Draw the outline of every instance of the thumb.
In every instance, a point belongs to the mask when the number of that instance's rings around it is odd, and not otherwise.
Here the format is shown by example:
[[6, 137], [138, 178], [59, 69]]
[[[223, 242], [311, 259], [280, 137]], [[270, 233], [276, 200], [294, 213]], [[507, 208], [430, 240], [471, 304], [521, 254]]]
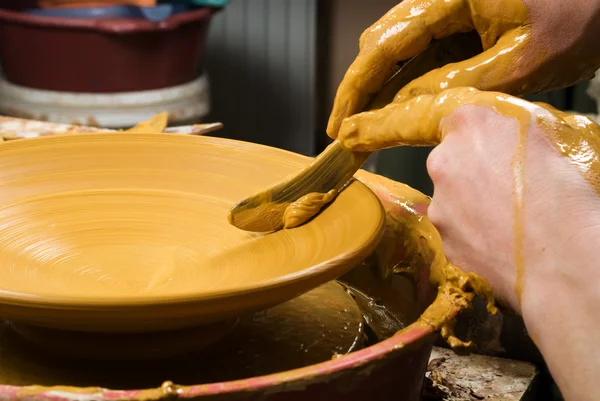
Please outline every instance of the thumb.
[[465, 87], [449, 89], [436, 95], [422, 95], [400, 103], [394, 102], [381, 109], [357, 114], [345, 119], [340, 128], [338, 139], [344, 148], [354, 151], [367, 152], [397, 146], [431, 146], [439, 144], [442, 140], [442, 136], [439, 130], [439, 124], [442, 118], [450, 114], [461, 105], [473, 102], [484, 93], [472, 88]]

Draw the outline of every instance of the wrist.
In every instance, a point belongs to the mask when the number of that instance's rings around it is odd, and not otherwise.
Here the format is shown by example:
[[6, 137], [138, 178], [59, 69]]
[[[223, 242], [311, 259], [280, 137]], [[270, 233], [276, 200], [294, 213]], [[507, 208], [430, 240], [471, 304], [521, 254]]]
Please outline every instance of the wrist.
[[573, 238], [570, 246], [558, 247], [548, 246], [531, 264], [527, 264], [524, 280], [524, 289], [520, 305], [522, 314], [525, 321], [530, 327], [540, 327], [533, 335], [544, 335], [543, 331], [554, 328], [548, 325], [552, 322], [562, 322], [561, 327], [587, 317], [593, 317], [600, 306], [600, 270], [598, 263], [600, 252], [597, 247], [600, 242], [600, 227], [590, 230], [582, 230], [579, 236]]
[[[551, 272], [544, 276], [536, 276], [536, 281], [527, 283], [522, 300], [521, 309], [527, 330], [541, 352], [554, 378], [567, 401], [575, 400], [580, 401], [594, 400], [599, 394], [595, 392], [597, 376], [600, 372], [600, 349], [595, 346], [600, 325], [600, 321], [597, 317], [597, 311], [600, 306], [600, 292], [596, 283], [600, 282], [598, 276], [587, 276], [581, 273], [589, 271], [589, 266], [580, 264], [573, 260], [568, 263], [562, 258], [556, 258], [553, 266], [544, 266], [544, 270]], [[557, 271], [563, 271], [565, 274], [553, 274]]]

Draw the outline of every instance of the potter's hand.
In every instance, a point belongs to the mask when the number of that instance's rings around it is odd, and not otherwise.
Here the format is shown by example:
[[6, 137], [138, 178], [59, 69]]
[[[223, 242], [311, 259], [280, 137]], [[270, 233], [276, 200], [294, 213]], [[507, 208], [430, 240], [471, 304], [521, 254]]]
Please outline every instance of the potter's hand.
[[600, 43], [597, 39], [600, 29], [600, 0], [426, 0], [405, 0], [390, 11], [363, 33], [360, 39], [360, 53], [348, 70], [338, 89], [327, 129], [328, 135], [335, 139], [343, 119], [363, 110], [372, 96], [378, 93], [398, 62], [406, 60], [422, 52], [431, 40], [449, 36], [455, 33], [476, 30], [481, 37], [484, 52], [460, 63], [449, 64], [414, 80], [398, 92], [396, 100], [403, 101], [421, 94], [435, 94], [447, 88], [466, 86], [518, 95], [535, 93], [544, 90], [567, 86], [583, 79], [589, 78], [600, 65]]
[[600, 374], [600, 348], [595, 341], [600, 328], [597, 312], [600, 307], [600, 270], [598, 266], [600, 235], [600, 127], [586, 117], [564, 114], [547, 106], [530, 103], [507, 95], [464, 88], [446, 90], [437, 96], [425, 95], [401, 104], [392, 104], [378, 111], [358, 114], [345, 120], [340, 131], [341, 144], [354, 149], [368, 150], [399, 144], [442, 143], [431, 152], [427, 166], [434, 185], [434, 195], [427, 214], [441, 234], [446, 258], [463, 269], [479, 273], [491, 283], [498, 296], [522, 313], [528, 330], [538, 345], [566, 399], [579, 401], [600, 399], [600, 392], [595, 382]]
[[[394, 311], [404, 322], [413, 321], [418, 317], [414, 315], [414, 301], [418, 303], [420, 311], [427, 308], [418, 319], [418, 323], [439, 332], [449, 345], [455, 349], [470, 345], [455, 337], [453, 332], [454, 317], [470, 305], [476, 293], [488, 302], [488, 310], [492, 313], [496, 310], [489, 286], [485, 280], [473, 273], [466, 273], [448, 262], [443, 252], [441, 236], [425, 215], [432, 199], [407, 185], [359, 169], [355, 176], [372, 190], [380, 200], [386, 213], [386, 223], [383, 235], [373, 255], [350, 273], [357, 288], [365, 290], [379, 288], [378, 293], [384, 304], [396, 305]], [[417, 291], [408, 290], [413, 286], [405, 281], [418, 283]], [[390, 288], [403, 289], [399, 292]], [[435, 294], [435, 301], [431, 303]], [[434, 288], [438, 294], [433, 293]]]
[[[481, 273], [489, 279], [499, 295], [519, 311], [518, 292], [513, 291], [517, 280], [518, 261], [514, 257], [513, 243], [522, 246], [526, 264], [541, 265], [536, 258], [543, 256], [539, 247], [544, 247], [553, 239], [553, 251], [558, 251], [563, 245], [558, 235], [566, 235], [568, 227], [573, 235], [579, 235], [580, 227], [589, 226], [597, 213], [600, 220], [600, 200], [595, 191], [600, 191], [600, 128], [586, 117], [565, 114], [547, 105], [535, 104], [502, 93], [478, 91], [472, 88], [453, 88], [436, 95], [423, 95], [402, 103], [393, 103], [379, 110], [361, 113], [345, 119], [339, 132], [339, 140], [344, 148], [356, 151], [371, 151], [399, 145], [438, 145], [428, 158], [428, 169], [434, 184], [434, 197], [428, 213], [446, 242], [445, 251], [450, 261], [465, 269]], [[538, 228], [543, 235], [532, 236], [531, 245], [514, 236], [522, 229], [533, 229], [542, 223], [557, 223], [553, 220], [544, 220], [539, 216], [565, 219], [568, 224]], [[563, 186], [549, 185], [558, 179]], [[490, 233], [489, 241], [485, 242], [486, 236], [481, 233]], [[534, 198], [529, 191], [539, 191]], [[542, 163], [553, 162], [550, 168]], [[532, 216], [525, 213], [531, 208]], [[525, 202], [526, 195], [532, 198]]]

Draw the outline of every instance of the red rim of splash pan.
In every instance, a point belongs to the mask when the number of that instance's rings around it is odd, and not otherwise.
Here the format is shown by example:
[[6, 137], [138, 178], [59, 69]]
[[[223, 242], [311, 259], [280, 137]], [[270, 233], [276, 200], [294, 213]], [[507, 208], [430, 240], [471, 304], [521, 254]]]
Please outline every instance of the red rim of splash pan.
[[[281, 391], [285, 396], [285, 391], [292, 389], [295, 385], [304, 388], [311, 385], [330, 382], [335, 375], [359, 368], [364, 367], [369, 371], [369, 365], [385, 358], [391, 358], [423, 346], [427, 347], [427, 342], [432, 342], [432, 336], [435, 332], [434, 327], [414, 323], [405, 329], [388, 339], [374, 345], [333, 360], [288, 371], [262, 376], [232, 381], [188, 386], [180, 386], [166, 382], [161, 388], [141, 390], [118, 390], [86, 388], [74, 388], [70, 390], [63, 387], [25, 387], [0, 385], [0, 396], [8, 400], [41, 400], [48, 401], [97, 400], [102, 401], [123, 400], [154, 399], [176, 395], [179, 399], [191, 399], [205, 396], [244, 393], [249, 397], [261, 392], [272, 393], [274, 389]], [[448, 317], [456, 315], [457, 310], [448, 312]]]

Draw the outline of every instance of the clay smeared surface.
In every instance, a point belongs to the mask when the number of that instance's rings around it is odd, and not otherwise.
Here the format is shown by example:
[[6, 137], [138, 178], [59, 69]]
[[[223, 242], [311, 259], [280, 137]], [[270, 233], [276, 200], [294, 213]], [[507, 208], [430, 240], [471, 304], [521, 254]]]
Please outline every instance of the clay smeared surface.
[[295, 202], [294, 202], [287, 207], [284, 213], [283, 222], [284, 228], [291, 228], [296, 227], [304, 223], [316, 215], [324, 206], [332, 201], [337, 194], [337, 190], [332, 190], [326, 193], [311, 193], [304, 196]]
[[[526, 266], [523, 255], [524, 230], [523, 223], [523, 195], [526, 171], [525, 172], [526, 146], [531, 127], [536, 124], [542, 128], [547, 140], [580, 171], [596, 192], [600, 192], [600, 162], [598, 158], [600, 148], [599, 129], [598, 125], [587, 117], [579, 115], [571, 115], [557, 110], [546, 104], [534, 104], [499, 92], [485, 92], [470, 88], [453, 88], [436, 95], [423, 95], [404, 103], [392, 103], [381, 111], [361, 113], [347, 119], [340, 130], [339, 139], [344, 146], [358, 151], [371, 151], [381, 148], [403, 145], [423, 146], [439, 144], [443, 140], [444, 134], [438, 127], [443, 118], [450, 115], [460, 107], [471, 104], [490, 108], [502, 115], [515, 120], [518, 124], [518, 141], [512, 156], [512, 176], [515, 198], [513, 207], [514, 223], [514, 258], [517, 269], [515, 289], [516, 297], [520, 301], [524, 288], [524, 281]], [[378, 113], [378, 118], [371, 118], [374, 113]]]
[[[228, 210], [236, 201], [297, 171], [305, 164], [306, 158], [271, 148], [213, 138], [160, 134], [105, 133], [61, 136], [6, 142], [0, 148], [0, 217], [3, 222], [0, 232], [0, 290], [9, 291], [0, 298], [0, 303], [35, 302], [48, 306], [66, 305], [59, 316], [50, 309], [34, 310], [2, 308], [4, 317], [38, 318], [38, 323], [71, 329], [87, 316], [86, 329], [106, 331], [171, 329], [215, 321], [276, 303], [339, 275], [368, 255], [376, 244], [383, 226], [383, 213], [378, 199], [361, 183], [353, 183], [320, 215], [300, 228], [263, 235], [247, 233], [227, 224]], [[75, 316], [77, 306], [106, 311], [111, 304], [129, 306], [117, 320], [106, 314], [99, 320], [83, 312]], [[178, 301], [189, 301], [174, 314], [168, 305], [146, 310], [144, 317], [135, 306]], [[278, 282], [290, 284], [287, 291], [272, 291], [267, 287]], [[246, 292], [260, 288], [261, 295]], [[217, 301], [202, 301], [215, 296]]]

